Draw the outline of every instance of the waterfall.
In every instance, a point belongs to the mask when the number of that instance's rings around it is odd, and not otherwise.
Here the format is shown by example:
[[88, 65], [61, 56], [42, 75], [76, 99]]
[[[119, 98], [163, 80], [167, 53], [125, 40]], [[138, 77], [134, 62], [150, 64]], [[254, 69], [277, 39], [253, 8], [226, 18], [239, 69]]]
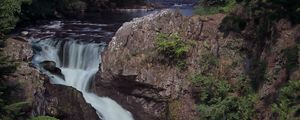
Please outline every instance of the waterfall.
[[[103, 50], [105, 46], [104, 44], [90, 43], [85, 43], [73, 40], [64, 40], [66, 41], [58, 40], [54, 40], [50, 38], [43, 40], [31, 40], [31, 41], [35, 54], [32, 61], [35, 66], [41, 70], [44, 74], [48, 75], [50, 79], [52, 84], [59, 84], [76, 88], [78, 91], [82, 92], [83, 96], [87, 103], [91, 104], [92, 107], [95, 108], [100, 119], [107, 120], [134, 120], [130, 112], [124, 109], [117, 103], [113, 100], [107, 97], [100, 97], [95, 94], [88, 91], [90, 83], [94, 78], [94, 76], [97, 72], [101, 61], [101, 57], [100, 55]], [[39, 64], [44, 61], [53, 61], [56, 63], [56, 67], [60, 68], [64, 76], [64, 80], [60, 77], [52, 74], [43, 69]]]

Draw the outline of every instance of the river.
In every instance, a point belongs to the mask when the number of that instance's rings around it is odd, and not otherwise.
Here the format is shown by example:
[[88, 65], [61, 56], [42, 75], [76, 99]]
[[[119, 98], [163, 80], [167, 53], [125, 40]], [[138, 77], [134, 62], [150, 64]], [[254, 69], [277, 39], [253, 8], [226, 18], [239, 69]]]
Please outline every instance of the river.
[[[106, 46], [117, 30], [123, 23], [131, 20], [134, 18], [144, 16], [153, 12], [159, 11], [158, 9], [153, 11], [144, 11], [122, 12], [111, 12], [91, 13], [75, 18], [50, 21], [44, 21], [39, 24], [31, 25], [23, 29], [29, 32], [29, 39], [32, 45], [33, 45], [34, 55], [32, 62], [41, 72], [49, 76], [52, 84], [59, 84], [75, 88], [82, 93], [87, 103], [91, 104], [94, 109], [96, 110], [99, 117], [104, 120], [121, 120], [133, 120], [132, 114], [110, 98], [97, 96], [97, 95], [89, 91], [90, 82], [94, 80], [94, 76], [98, 70], [100, 64], [101, 66], [101, 54]], [[56, 67], [61, 69], [61, 71], [64, 77], [63, 78], [47, 71], [40, 65], [45, 61], [52, 61], [56, 63]], [[191, 7], [174, 6], [173, 9], [177, 9], [178, 7], [182, 7], [180, 10], [182, 14], [189, 16], [194, 13]]]

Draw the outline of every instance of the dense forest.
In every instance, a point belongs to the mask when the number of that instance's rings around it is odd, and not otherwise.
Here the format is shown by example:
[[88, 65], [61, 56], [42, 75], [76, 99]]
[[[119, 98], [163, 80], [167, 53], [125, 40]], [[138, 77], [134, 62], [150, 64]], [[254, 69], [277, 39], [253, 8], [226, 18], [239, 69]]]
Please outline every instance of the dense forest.
[[[197, 91], [196, 95], [197, 112], [200, 114], [198, 119], [217, 120], [223, 119], [230, 120], [250, 120], [263, 119], [264, 117], [258, 115], [259, 109], [258, 104], [268, 104], [271, 108], [271, 119], [286, 120], [295, 120], [300, 118], [300, 80], [293, 80], [288, 78], [280, 84], [276, 93], [276, 97], [268, 98], [259, 98], [259, 91], [266, 82], [273, 83], [267, 79], [274, 76], [265, 76], [266, 66], [265, 61], [260, 57], [264, 48], [271, 46], [272, 42], [278, 38], [279, 32], [276, 28], [278, 27], [276, 23], [283, 19], [289, 21], [292, 26], [296, 25], [300, 23], [300, 0], [199, 0], [195, 9], [196, 13], [201, 16], [208, 16], [216, 14], [226, 14], [218, 28], [226, 37], [232, 34], [246, 41], [248, 47], [240, 49], [251, 64], [247, 74], [238, 76], [238, 80], [234, 85], [225, 80], [221, 77], [216, 77], [214, 70], [218, 69], [219, 64], [218, 60], [218, 56], [210, 56], [212, 55], [203, 56], [204, 61], [200, 61], [203, 65], [205, 70], [200, 72], [190, 78], [193, 88]], [[18, 65], [16, 61], [12, 61], [2, 54], [3, 49], [5, 42], [12, 30], [18, 25], [36, 20], [61, 18], [80, 13], [92, 11], [99, 11], [107, 9], [128, 8], [146, 4], [141, 0], [1, 0], [0, 5], [0, 47], [1, 45], [0, 57], [0, 120], [7, 120], [27, 119], [32, 120], [57, 120], [54, 118], [45, 116], [33, 117], [24, 112], [28, 107], [28, 103], [13, 99], [10, 93], [19, 87], [6, 84], [6, 80], [5, 76], [13, 73]], [[158, 52], [163, 56], [164, 62], [169, 62], [178, 66], [184, 70], [186, 67], [185, 59], [188, 53], [189, 48], [187, 43], [182, 42], [177, 34], [165, 35], [167, 34], [158, 34], [156, 43]], [[299, 66], [298, 53], [300, 49], [300, 38], [297, 38], [296, 46], [282, 51], [285, 62], [284, 67], [287, 74], [292, 74]], [[175, 40], [171, 42], [165, 42], [170, 39]]]

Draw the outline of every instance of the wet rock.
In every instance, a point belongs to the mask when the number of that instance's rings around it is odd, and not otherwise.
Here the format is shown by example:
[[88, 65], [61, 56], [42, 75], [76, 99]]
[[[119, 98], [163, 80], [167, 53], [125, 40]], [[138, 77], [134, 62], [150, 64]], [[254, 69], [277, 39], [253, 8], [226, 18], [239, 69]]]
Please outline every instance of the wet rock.
[[43, 68], [51, 73], [60, 77], [60, 78], [64, 79], [64, 75], [62, 73], [61, 69], [57, 67], [56, 68], [56, 63], [52, 61], [43, 61], [45, 62], [41, 62], [40, 64]]
[[45, 85], [45, 89], [43, 92], [36, 96], [37, 101], [34, 101], [33, 105], [35, 109], [34, 110], [34, 114], [41, 115], [47, 115], [54, 116], [59, 119], [64, 120], [100, 120], [97, 114], [96, 115], [96, 110], [89, 104], [86, 103], [81, 93], [75, 89], [71, 87], [59, 85], [54, 85], [49, 82], [49, 80], [45, 80], [44, 87]]
[[27, 31], [22, 31], [21, 34], [21, 36], [26, 36], [30, 33]]

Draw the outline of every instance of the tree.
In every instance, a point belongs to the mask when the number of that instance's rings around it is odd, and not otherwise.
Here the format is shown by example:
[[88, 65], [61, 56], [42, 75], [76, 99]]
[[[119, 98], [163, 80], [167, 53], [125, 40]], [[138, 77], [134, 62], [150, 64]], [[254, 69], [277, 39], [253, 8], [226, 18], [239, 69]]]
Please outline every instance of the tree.
[[20, 14], [21, 10], [21, 4], [30, 2], [27, 0], [2, 0], [0, 3], [0, 33], [2, 33], [2, 36], [7, 33], [14, 28], [19, 19], [18, 15]]

